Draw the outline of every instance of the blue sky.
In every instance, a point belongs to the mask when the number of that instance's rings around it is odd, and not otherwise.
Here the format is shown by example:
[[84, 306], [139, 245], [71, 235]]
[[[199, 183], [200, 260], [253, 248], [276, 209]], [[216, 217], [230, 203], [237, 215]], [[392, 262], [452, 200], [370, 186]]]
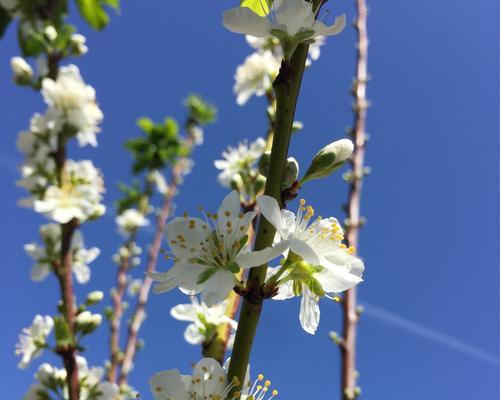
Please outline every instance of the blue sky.
[[[360, 252], [366, 263], [365, 281], [358, 292], [367, 309], [359, 325], [359, 370], [364, 399], [498, 399], [498, 152], [498, 6], [496, 1], [424, 0], [417, 2], [380, 0], [370, 2], [370, 81], [367, 95], [373, 104], [368, 117], [369, 144], [367, 161], [374, 171], [366, 181], [362, 211], [368, 222], [362, 233]], [[82, 32], [88, 35], [90, 54], [77, 61], [86, 80], [96, 87], [105, 120], [98, 148], [70, 149], [74, 158], [91, 158], [104, 172], [107, 184], [106, 203], [111, 204], [117, 198], [116, 181], [128, 178], [130, 161], [121, 144], [138, 133], [134, 119], [145, 114], [160, 121], [166, 114], [183, 119], [182, 97], [197, 91], [220, 106], [219, 122], [206, 130], [206, 144], [196, 152], [196, 169], [186, 182], [177, 201], [179, 209], [194, 213], [202, 198], [205, 209], [215, 209], [226, 192], [218, 186], [212, 162], [226, 146], [246, 137], [254, 138], [265, 133], [264, 99], [252, 99], [245, 108], [237, 107], [232, 91], [234, 69], [250, 51], [243, 38], [225, 31], [220, 25], [221, 13], [236, 1], [189, 2], [152, 0], [147, 2], [124, 2], [122, 11], [102, 34], [91, 32], [75, 19]], [[1, 120], [0, 157], [3, 221], [0, 231], [3, 254], [3, 288], [0, 293], [3, 321], [0, 333], [0, 368], [4, 398], [19, 399], [29, 386], [38, 362], [26, 371], [18, 371], [13, 351], [19, 329], [28, 325], [35, 313], [52, 313], [59, 291], [53, 279], [37, 285], [29, 280], [30, 261], [23, 252], [22, 245], [37, 238], [37, 228], [44, 219], [15, 205], [24, 193], [13, 185], [21, 158], [15, 148], [16, 133], [27, 126], [31, 114], [44, 109], [40, 96], [10, 83], [9, 57], [19, 54], [12, 26], [0, 44]], [[298, 321], [299, 301], [266, 303], [251, 362], [254, 373], [262, 371], [271, 377], [285, 399], [338, 398], [339, 350], [327, 339], [329, 330], [339, 330], [339, 305], [323, 301], [320, 328], [314, 338], [301, 330]], [[319, 59], [306, 73], [296, 116], [306, 127], [292, 139], [291, 152], [304, 167], [314, 152], [328, 142], [341, 137], [352, 121], [348, 90], [354, 67], [354, 32], [348, 28], [341, 36], [329, 39]], [[182, 341], [184, 326], [169, 317], [169, 308], [186, 299], [178, 292], [152, 297], [143, 334], [147, 346], [139, 355], [132, 381], [148, 400], [147, 378], [159, 370], [177, 367], [186, 372], [198, 356], [198, 349]], [[114, 267], [109, 258], [119, 242], [112, 218], [104, 218], [83, 228], [87, 243], [101, 247], [103, 253], [94, 264], [91, 284], [76, 289], [81, 296], [93, 289], [105, 289], [114, 282]], [[346, 189], [338, 174], [318, 184], [312, 183], [302, 193], [322, 215], [340, 215]], [[97, 365], [106, 357], [106, 326], [89, 340], [88, 360]], [[351, 19], [354, 15], [352, 0], [338, 0], [327, 3], [335, 15], [344, 11]]]

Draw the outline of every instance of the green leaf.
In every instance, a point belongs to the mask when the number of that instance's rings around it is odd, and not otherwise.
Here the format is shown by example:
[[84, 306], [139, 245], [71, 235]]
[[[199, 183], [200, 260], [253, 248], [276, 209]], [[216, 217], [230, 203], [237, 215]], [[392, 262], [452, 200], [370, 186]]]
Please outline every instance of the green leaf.
[[153, 129], [154, 125], [153, 121], [150, 118], [144, 117], [138, 119], [137, 124], [141, 130], [148, 133]]
[[0, 38], [2, 38], [6, 30], [12, 19], [5, 9], [0, 6]]
[[267, 3], [272, 1], [270, 0], [242, 0], [240, 4], [242, 7], [246, 7], [251, 9], [253, 11], [260, 16], [266, 16], [269, 12], [269, 7]]
[[43, 43], [41, 41], [34, 37], [32, 33], [25, 33], [22, 28], [22, 24], [18, 24], [18, 39], [19, 45], [21, 49], [22, 55], [25, 57], [30, 57], [35, 56], [43, 52], [45, 48]]
[[80, 13], [82, 16], [90, 26], [97, 30], [101, 30], [107, 25], [109, 21], [109, 17], [103, 7], [99, 0], [75, 0]]

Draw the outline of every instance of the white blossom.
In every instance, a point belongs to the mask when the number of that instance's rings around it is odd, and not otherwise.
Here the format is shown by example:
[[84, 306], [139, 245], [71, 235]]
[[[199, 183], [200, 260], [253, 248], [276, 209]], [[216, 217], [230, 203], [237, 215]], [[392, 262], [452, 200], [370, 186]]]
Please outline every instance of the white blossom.
[[[24, 248], [27, 253], [35, 262], [31, 271], [31, 278], [35, 281], [43, 281], [46, 277], [60, 261], [61, 232], [61, 228], [59, 224], [48, 224], [40, 226], [40, 235], [44, 245], [40, 245], [34, 242], [25, 245]], [[84, 244], [83, 237], [80, 231], [76, 231], [73, 236], [71, 246], [73, 257], [73, 272], [78, 282], [83, 284], [88, 282], [90, 278], [90, 269], [88, 265], [98, 257], [100, 250], [96, 247], [85, 249]]]
[[191, 304], [181, 304], [177, 305], [171, 309], [171, 313], [172, 317], [178, 320], [191, 322], [187, 327], [184, 333], [185, 340], [190, 344], [195, 345], [199, 345], [205, 342], [209, 342], [213, 337], [219, 325], [226, 324], [230, 325], [231, 333], [228, 344], [232, 344], [234, 340], [234, 334], [237, 327], [237, 322], [227, 316], [225, 313], [228, 301], [224, 301], [219, 304], [209, 308], [204, 302], [200, 303], [196, 297], [192, 297]]
[[341, 32], [345, 26], [346, 20], [345, 14], [335, 18], [334, 25], [328, 26], [323, 23], [316, 20], [316, 16], [313, 10], [313, 4], [302, 0], [275, 0], [272, 4], [272, 8], [267, 16], [260, 16], [248, 7], [239, 7], [233, 8], [224, 12], [223, 20], [223, 24], [229, 31], [264, 38], [274, 36], [280, 40], [286, 58], [290, 59], [298, 44], [303, 42], [307, 42], [319, 36], [328, 36], [335, 35]]
[[[216, 360], [209, 358], [204, 358], [195, 365], [192, 375], [181, 375], [177, 369], [163, 371], [156, 374], [149, 380], [151, 391], [155, 400], [202, 400], [207, 399], [230, 400], [241, 397], [242, 400], [270, 400], [278, 395], [278, 391], [270, 389], [271, 381], [264, 381], [264, 376], [260, 373], [252, 385], [250, 382], [249, 368], [242, 386], [236, 381], [229, 382], [227, 375], [228, 361], [222, 368]], [[241, 393], [235, 394], [230, 396], [229, 393], [233, 388]]]
[[46, 38], [50, 41], [53, 41], [57, 38], [58, 34], [56, 29], [51, 25], [49, 25], [44, 28], [44, 34]]
[[266, 147], [266, 141], [262, 138], [258, 138], [250, 144], [246, 141], [240, 142], [237, 147], [233, 147], [229, 146], [222, 154], [223, 159], [215, 160], [214, 164], [216, 168], [222, 171], [218, 176], [218, 180], [221, 185], [225, 187], [231, 187], [231, 182], [237, 174], [247, 174], [249, 170], [254, 169], [257, 162], [264, 152]]
[[16, 346], [16, 355], [20, 355], [22, 358], [18, 365], [19, 368], [26, 368], [32, 360], [40, 356], [46, 344], [46, 339], [53, 329], [54, 323], [52, 317], [46, 316], [36, 315], [33, 320], [32, 325], [28, 328], [24, 328], [19, 336], [19, 342]]
[[299, 317], [303, 330], [314, 335], [319, 322], [320, 312], [318, 304], [319, 298], [323, 296], [334, 297], [336, 293], [344, 291], [356, 285], [362, 281], [361, 277], [364, 270], [363, 262], [354, 255], [355, 251], [353, 247], [348, 248], [341, 242], [344, 238], [342, 230], [337, 220], [331, 217], [323, 219], [319, 217], [311, 222], [315, 210], [310, 206], [306, 206], [305, 200], [301, 200], [297, 215], [287, 210], [281, 210], [276, 200], [268, 196], [262, 196], [257, 199], [258, 206], [262, 214], [277, 230], [277, 238], [280, 243], [286, 243], [288, 248], [287, 259], [282, 267], [272, 270], [270, 276], [281, 274], [278, 284], [280, 293], [274, 298], [280, 300], [302, 295], [301, 309]]
[[236, 274], [245, 269], [266, 263], [282, 252], [280, 247], [270, 247], [260, 251], [250, 252], [247, 246], [248, 235], [247, 231], [255, 216], [254, 212], [241, 213], [240, 208], [240, 198], [238, 192], [232, 191], [223, 201], [216, 215], [210, 217], [214, 219], [213, 225], [207, 220], [185, 216], [176, 218], [167, 225], [166, 230], [169, 244], [174, 256], [174, 266], [168, 271], [164, 273], [152, 273], [148, 275], [157, 282], [154, 288], [155, 293], [162, 293], [170, 290], [177, 286], [184, 292], [191, 295], [201, 293], [201, 300], [210, 307], [224, 300], [236, 283]]
[[76, 161], [67, 159], [64, 170], [64, 180], [61, 186], [52, 185], [47, 188], [42, 198], [34, 201], [33, 206], [34, 210], [43, 214], [57, 222], [62, 224], [67, 223], [73, 219], [84, 221], [90, 218], [95, 218], [104, 214], [105, 207], [101, 202], [104, 189], [104, 184], [102, 176], [99, 170], [94, 166], [90, 160]]
[[153, 181], [156, 186], [157, 191], [161, 194], [166, 195], [168, 192], [169, 188], [165, 178], [163, 174], [159, 171], [155, 169], [149, 174], [149, 178]]
[[96, 102], [95, 90], [89, 85], [85, 84], [81, 76], [78, 68], [74, 65], [70, 65], [61, 68], [57, 79], [55, 80], [48, 78], [42, 79], [42, 94], [45, 101], [52, 109], [56, 111], [60, 120], [65, 124], [75, 130], [78, 141], [81, 146], [89, 144], [93, 146], [97, 146], [96, 135], [100, 130], [99, 125], [102, 121], [103, 115]]
[[243, 64], [237, 67], [235, 78], [235, 84], [233, 90], [237, 98], [237, 105], [244, 105], [253, 94], [258, 97], [264, 95], [272, 90], [272, 84], [278, 73], [280, 66], [280, 59], [275, 56], [271, 51], [266, 50], [262, 52], [255, 52], [246, 58]]
[[75, 33], [71, 35], [70, 42], [73, 47], [76, 54], [79, 55], [84, 55], [88, 52], [88, 48], [85, 43], [86, 43], [86, 39], [83, 35]]
[[130, 297], [134, 297], [138, 295], [143, 285], [143, 280], [141, 279], [133, 279], [128, 283], [127, 288], [127, 295]]
[[138, 228], [141, 227], [149, 226], [150, 222], [142, 213], [135, 209], [128, 209], [123, 211], [120, 215], [116, 217], [116, 223], [118, 226], [120, 234], [124, 236], [130, 235], [133, 232]]

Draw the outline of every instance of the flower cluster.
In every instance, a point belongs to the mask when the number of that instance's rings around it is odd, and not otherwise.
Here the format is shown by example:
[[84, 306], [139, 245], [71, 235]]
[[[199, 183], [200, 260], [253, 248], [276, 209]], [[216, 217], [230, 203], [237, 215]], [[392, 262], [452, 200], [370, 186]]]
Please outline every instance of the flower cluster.
[[135, 209], [127, 209], [120, 214], [116, 218], [116, 223], [118, 227], [120, 233], [124, 236], [128, 236], [138, 228], [141, 227], [149, 226], [150, 221], [144, 216], [144, 214]]
[[[110, 400], [115, 399], [119, 392], [118, 386], [109, 382], [103, 381], [105, 370], [100, 367], [89, 367], [85, 358], [78, 356], [76, 359], [78, 370], [78, 376], [81, 388], [80, 397], [81, 400]], [[59, 369], [47, 363], [43, 363], [35, 374], [36, 384], [32, 385], [22, 400], [36, 400], [56, 398], [69, 399], [68, 395], [66, 379], [67, 374], [65, 369]]]
[[[43, 281], [51, 271], [58, 267], [60, 261], [61, 241], [61, 225], [52, 223], [40, 226], [40, 234], [43, 244], [41, 245], [34, 242], [24, 245], [25, 252], [35, 261], [31, 271], [31, 278], [35, 281]], [[85, 248], [83, 237], [80, 231], [76, 231], [72, 238], [71, 247], [73, 258], [73, 272], [78, 282], [82, 284], [87, 283], [90, 278], [90, 269], [88, 265], [98, 257], [100, 251], [97, 247]]]
[[204, 343], [210, 343], [214, 336], [218, 327], [222, 324], [228, 324], [231, 330], [231, 334], [227, 345], [230, 350], [234, 340], [234, 334], [237, 327], [237, 322], [225, 315], [227, 304], [226, 300], [212, 307], [207, 307], [207, 305], [198, 301], [196, 297], [192, 297], [191, 304], [181, 304], [177, 305], [171, 309], [171, 316], [178, 320], [191, 322], [187, 327], [184, 333], [184, 338], [189, 344], [196, 345], [200, 345]]
[[129, 267], [135, 267], [139, 265], [141, 261], [140, 256], [142, 253], [142, 248], [138, 246], [134, 241], [126, 245], [121, 246], [118, 250], [113, 256], [113, 262], [118, 265], [122, 264], [124, 260], [129, 260]]
[[47, 337], [51, 332], [54, 326], [54, 322], [51, 316], [46, 316], [36, 315], [33, 320], [32, 325], [28, 328], [24, 328], [19, 336], [19, 342], [16, 346], [16, 355], [20, 355], [22, 358], [18, 365], [19, 368], [26, 368], [32, 360], [40, 356], [46, 346], [46, 341]]
[[[165, 400], [169, 399], [182, 400], [198, 400], [209, 399], [230, 400], [238, 398], [245, 400], [270, 400], [278, 395], [278, 391], [270, 389], [271, 382], [264, 379], [263, 375], [259, 374], [256, 380], [251, 385], [248, 369], [246, 378], [242, 385], [237, 379], [229, 381], [227, 375], [227, 361], [223, 368], [217, 361], [210, 358], [204, 358], [195, 365], [192, 375], [181, 375], [178, 370], [169, 370], [160, 372], [154, 375], [149, 381], [152, 394], [155, 400]], [[238, 390], [234, 394], [230, 394], [233, 389]]]

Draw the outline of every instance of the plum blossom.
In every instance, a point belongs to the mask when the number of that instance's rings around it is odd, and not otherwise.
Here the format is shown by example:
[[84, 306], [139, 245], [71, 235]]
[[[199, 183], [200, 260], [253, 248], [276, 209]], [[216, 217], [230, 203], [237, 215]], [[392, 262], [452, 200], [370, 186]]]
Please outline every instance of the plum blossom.
[[[31, 278], [35, 281], [43, 281], [60, 261], [61, 229], [60, 224], [45, 224], [40, 227], [40, 235], [42, 239], [43, 245], [40, 245], [34, 242], [24, 245], [25, 252], [35, 261], [31, 271]], [[77, 282], [83, 284], [88, 282], [90, 278], [90, 269], [88, 265], [98, 257], [100, 251], [97, 247], [85, 248], [83, 237], [80, 231], [76, 231], [73, 236], [71, 247], [73, 256], [73, 269]]]
[[267, 16], [260, 16], [248, 7], [238, 7], [230, 9], [224, 12], [223, 19], [223, 25], [231, 32], [244, 34], [262, 38], [275, 37], [280, 40], [285, 58], [289, 60], [299, 43], [307, 43], [319, 36], [330, 36], [335, 35], [341, 32], [345, 26], [347, 18], [343, 15], [336, 17], [333, 25], [328, 26], [321, 22], [316, 20], [316, 14], [313, 8], [313, 4], [302, 0], [274, 0], [270, 11]]
[[16, 346], [15, 354], [21, 356], [21, 361], [19, 362], [18, 367], [24, 369], [29, 365], [31, 361], [41, 355], [46, 345], [46, 339], [53, 329], [54, 323], [52, 317], [46, 316], [36, 315], [33, 320], [32, 325], [28, 328], [24, 328], [19, 336], [19, 342]]
[[102, 122], [103, 114], [96, 102], [95, 90], [89, 85], [85, 84], [80, 74], [79, 68], [74, 65], [70, 65], [61, 68], [57, 79], [55, 80], [48, 78], [42, 79], [42, 88], [41, 92], [46, 103], [51, 109], [55, 111], [57, 117], [62, 123], [75, 131], [80, 146], [88, 145], [97, 146], [96, 134], [100, 131], [99, 124]]
[[225, 314], [227, 301], [224, 301], [219, 304], [212, 307], [207, 307], [207, 305], [198, 301], [196, 297], [191, 297], [191, 304], [181, 304], [177, 305], [171, 309], [171, 313], [172, 317], [178, 320], [191, 322], [187, 327], [184, 333], [185, 340], [190, 344], [195, 345], [199, 345], [205, 342], [211, 341], [219, 325], [226, 324], [230, 325], [231, 333], [228, 344], [229, 349], [234, 341], [234, 334], [237, 327], [237, 322], [230, 318]]
[[286, 260], [282, 266], [270, 271], [270, 281], [276, 284], [279, 288], [279, 292], [275, 299], [280, 300], [302, 295], [301, 308], [299, 318], [303, 329], [309, 333], [314, 334], [319, 323], [320, 313], [318, 304], [319, 298], [325, 296], [334, 298], [337, 293], [347, 290], [361, 282], [364, 269], [363, 262], [354, 254], [356, 250], [352, 247], [347, 248], [342, 242], [344, 238], [341, 226], [335, 218], [317, 218], [311, 222], [315, 210], [310, 206], [306, 206], [305, 200], [301, 200], [297, 215], [287, 210], [281, 210], [276, 200], [268, 196], [262, 196], [257, 199], [258, 206], [262, 214], [277, 230], [277, 240], [281, 243], [287, 243]]
[[[155, 400], [165, 400], [169, 399], [182, 400], [201, 400], [208, 399], [231, 400], [241, 397], [244, 400], [270, 400], [278, 395], [278, 391], [270, 389], [271, 382], [267, 380], [264, 381], [264, 376], [259, 374], [253, 384], [250, 384], [250, 377], [247, 368], [247, 375], [242, 388], [238, 389], [242, 384], [236, 380], [228, 382], [227, 371], [228, 362], [222, 367], [216, 360], [209, 358], [204, 358], [195, 365], [192, 375], [181, 375], [177, 369], [163, 371], [156, 374], [149, 380], [151, 391]], [[236, 388], [241, 393], [230, 395], [230, 391]]]
[[235, 84], [233, 90], [237, 98], [237, 105], [244, 105], [252, 95], [259, 97], [264, 95], [272, 90], [272, 84], [278, 73], [280, 68], [280, 61], [269, 49], [262, 52], [255, 52], [246, 58], [243, 64], [237, 67], [235, 78]]
[[222, 154], [223, 159], [215, 160], [214, 163], [215, 167], [221, 171], [218, 176], [218, 180], [221, 185], [225, 187], [230, 187], [232, 182], [236, 175], [247, 175], [251, 170], [255, 170], [256, 164], [264, 152], [266, 147], [266, 141], [262, 138], [257, 138], [255, 141], [249, 144], [248, 141], [241, 142], [235, 147], [229, 146]]
[[120, 215], [116, 217], [116, 223], [118, 226], [119, 232], [124, 236], [130, 235], [134, 231], [138, 228], [141, 227], [149, 226], [150, 222], [142, 213], [135, 209], [128, 209], [123, 211]]
[[158, 282], [153, 289], [157, 293], [162, 293], [170, 290], [177, 286], [185, 293], [191, 295], [201, 293], [201, 301], [210, 307], [221, 302], [238, 282], [235, 274], [239, 273], [241, 269], [245, 269], [266, 263], [282, 252], [284, 247], [270, 247], [260, 251], [250, 252], [247, 243], [248, 237], [247, 232], [256, 212], [241, 213], [240, 208], [240, 198], [237, 191], [232, 191], [223, 201], [216, 215], [208, 214], [206, 215], [215, 222], [210, 223], [208, 219], [204, 220], [187, 216], [178, 217], [167, 224], [166, 230], [170, 247], [174, 258], [174, 265], [169, 271], [162, 273], [156, 272], [149, 274], [150, 278]]
[[101, 202], [104, 189], [104, 184], [102, 176], [100, 172], [93, 164], [90, 160], [77, 161], [69, 160], [65, 164], [63, 181], [61, 186], [55, 185], [49, 186], [45, 191], [42, 198], [34, 201], [33, 206], [34, 210], [61, 224], [67, 223], [73, 219], [83, 221], [103, 215], [105, 211], [105, 207]]

